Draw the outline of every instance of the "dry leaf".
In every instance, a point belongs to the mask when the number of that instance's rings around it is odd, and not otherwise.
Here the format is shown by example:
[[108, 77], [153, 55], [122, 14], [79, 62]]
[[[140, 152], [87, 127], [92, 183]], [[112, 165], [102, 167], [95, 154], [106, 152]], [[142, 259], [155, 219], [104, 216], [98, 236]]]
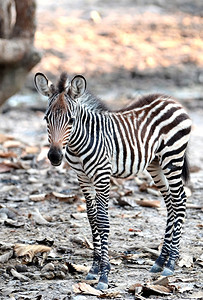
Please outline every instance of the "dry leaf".
[[98, 296], [102, 294], [102, 292], [101, 291], [94, 288], [90, 286], [90, 285], [83, 282], [76, 284], [72, 286], [74, 293], [78, 294], [82, 294], [91, 295]]
[[116, 291], [112, 292], [104, 292], [100, 295], [97, 297], [100, 298], [114, 299], [117, 298], [115, 299], [120, 298], [121, 298], [120, 292], [119, 291]]
[[160, 200], [150, 200], [144, 199], [146, 200], [136, 200], [136, 203], [141, 206], [146, 207], [148, 207], [159, 208], [161, 203]]
[[82, 220], [82, 219], [87, 217], [87, 214], [85, 213], [73, 213], [72, 212], [71, 217], [77, 220]]
[[169, 281], [168, 277], [162, 276], [161, 277], [152, 283], [155, 285], [159, 285], [168, 286], [169, 282]]
[[190, 298], [194, 300], [195, 299], [203, 299], [203, 291], [199, 291], [194, 293], [193, 294], [188, 296], [188, 298]]
[[42, 201], [51, 199], [56, 198], [57, 200], [66, 202], [71, 204], [72, 203], [77, 199], [77, 195], [71, 194], [64, 194], [56, 192], [52, 192], [50, 193], [44, 194], [46, 193], [30, 195], [29, 197], [31, 201]]
[[144, 287], [144, 290], [148, 291], [152, 291], [162, 295], [163, 293], [163, 295], [167, 295], [171, 294], [172, 290], [171, 288], [166, 286], [161, 285], [157, 285], [157, 284], [155, 285], [146, 285], [148, 286]]
[[131, 199], [127, 197], [118, 197], [116, 200], [117, 204], [119, 204], [121, 206], [127, 206], [134, 207], [136, 204], [134, 199]]
[[29, 198], [31, 201], [36, 201], [34, 202], [40, 201], [44, 201], [46, 198], [46, 194], [44, 193], [42, 194], [38, 194], [30, 195]]
[[189, 267], [193, 266], [193, 257], [189, 255], [183, 254], [185, 255], [182, 255], [178, 263], [179, 266], [181, 267], [186, 266], [184, 267], [191, 268]]
[[13, 169], [28, 169], [28, 166], [24, 164], [20, 161], [13, 162], [8, 160], [5, 160], [4, 162], [0, 164], [0, 168], [4, 166], [8, 168], [9, 171]]
[[21, 244], [17, 244], [14, 246], [14, 250], [17, 256], [22, 257], [20, 256], [25, 256], [25, 261], [27, 262], [31, 262], [36, 254], [39, 253], [47, 253], [51, 251], [51, 247], [46, 246], [42, 245], [37, 245]]
[[134, 283], [136, 284], [132, 284], [129, 288], [128, 291], [131, 293], [137, 293], [137, 294], [141, 292], [143, 288], [142, 284], [138, 283]]
[[25, 149], [26, 154], [35, 154], [39, 152], [39, 147], [33, 146], [27, 146]]
[[52, 192], [51, 194], [56, 198], [61, 201], [72, 203], [74, 200], [77, 200], [77, 195], [71, 194], [64, 194], [56, 192]]
[[93, 250], [94, 249], [93, 244], [89, 241], [87, 237], [84, 237], [84, 241], [85, 239], [84, 244], [87, 248], [88, 248]]
[[79, 205], [77, 206], [77, 210], [78, 212], [82, 212], [86, 211], [86, 205], [84, 204]]
[[112, 265], [120, 265], [122, 263], [122, 259], [118, 258], [116, 259], [111, 259], [110, 262]]
[[34, 211], [29, 214], [28, 216], [29, 218], [32, 217], [36, 223], [36, 224], [43, 225], [49, 224], [49, 223], [41, 214], [38, 209], [39, 208], [34, 208]]
[[24, 148], [24, 146], [20, 141], [14, 140], [8, 140], [4, 142], [3, 145], [4, 148]]
[[3, 173], [10, 172], [12, 169], [13, 168], [7, 165], [3, 162], [1, 163], [0, 164], [0, 173]]
[[14, 269], [12, 268], [10, 271], [10, 272], [13, 276], [14, 277], [22, 281], [29, 281], [29, 278], [26, 276], [19, 273]]
[[0, 144], [1, 144], [8, 140], [12, 140], [15, 139], [11, 136], [0, 133]]
[[16, 158], [17, 157], [16, 153], [15, 153], [11, 151], [5, 151], [7, 152], [3, 151], [0, 151], [0, 157], [3, 158]]
[[67, 261], [67, 266], [68, 268], [70, 273], [76, 273], [74, 272], [83, 273], [88, 273], [90, 269], [91, 268], [83, 265], [75, 264], [68, 262]]

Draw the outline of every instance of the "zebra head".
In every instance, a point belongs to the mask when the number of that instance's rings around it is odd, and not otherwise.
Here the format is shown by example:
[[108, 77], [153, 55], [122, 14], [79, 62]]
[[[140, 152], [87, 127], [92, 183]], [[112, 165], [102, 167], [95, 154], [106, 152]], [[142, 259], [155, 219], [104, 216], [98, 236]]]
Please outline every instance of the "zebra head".
[[35, 86], [39, 93], [49, 98], [49, 102], [48, 107], [46, 111], [44, 119], [46, 120], [47, 124], [48, 139], [50, 146], [48, 157], [53, 166], [58, 166], [61, 164], [63, 156], [62, 151], [66, 146], [69, 140], [70, 135], [73, 127], [74, 126], [75, 114], [77, 103], [77, 98], [81, 97], [84, 93], [86, 89], [86, 81], [84, 77], [80, 75], [75, 76], [71, 81], [69, 81], [66, 73], [62, 73], [60, 79], [58, 83], [57, 88], [52, 84], [44, 74], [40, 73], [36, 73], [34, 81], [35, 81]]

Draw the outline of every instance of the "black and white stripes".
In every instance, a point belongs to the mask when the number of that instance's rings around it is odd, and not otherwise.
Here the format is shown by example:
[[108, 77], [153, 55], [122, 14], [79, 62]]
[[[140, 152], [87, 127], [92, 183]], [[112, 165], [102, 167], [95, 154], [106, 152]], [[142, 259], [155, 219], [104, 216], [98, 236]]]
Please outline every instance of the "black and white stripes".
[[[186, 154], [186, 150], [191, 128], [191, 121], [182, 106], [173, 99], [163, 95], [151, 95], [143, 97], [128, 108], [116, 112], [110, 111], [98, 100], [86, 91], [86, 82], [83, 76], [76, 76], [70, 83], [63, 74], [59, 81], [60, 91], [54, 88], [43, 74], [37, 73], [35, 77], [35, 81], [38, 91], [51, 97], [45, 117], [47, 124], [50, 146], [48, 157], [53, 165], [60, 165], [62, 158], [62, 148], [66, 147], [65, 156], [70, 166], [76, 171], [80, 185], [86, 199], [87, 212], [92, 231], [94, 250], [93, 265], [86, 279], [93, 279], [99, 274], [98, 289], [108, 288], [108, 275], [110, 268], [108, 256], [108, 239], [109, 231], [108, 208], [110, 181], [111, 176], [124, 178], [147, 169], [163, 196], [166, 204], [168, 214], [164, 242], [160, 255], [151, 270], [153, 272], [161, 272], [166, 276], [173, 274], [175, 262], [179, 254], [179, 245], [182, 226], [185, 215], [185, 207], [186, 197], [183, 186], [182, 177], [187, 180], [189, 175]], [[51, 93], [50, 86], [53, 88]]]

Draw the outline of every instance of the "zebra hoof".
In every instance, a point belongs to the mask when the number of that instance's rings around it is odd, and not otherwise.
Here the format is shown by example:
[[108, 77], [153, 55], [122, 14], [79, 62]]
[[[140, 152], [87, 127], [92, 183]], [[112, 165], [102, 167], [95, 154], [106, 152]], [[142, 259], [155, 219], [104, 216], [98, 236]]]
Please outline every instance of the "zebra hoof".
[[92, 273], [88, 273], [86, 277], [86, 280], [95, 280], [97, 277], [97, 275]]
[[152, 273], [159, 273], [159, 272], [163, 271], [163, 267], [162, 267], [155, 263], [152, 267], [150, 271]]
[[165, 267], [162, 273], [160, 274], [163, 276], [167, 276], [165, 277], [169, 276], [172, 276], [174, 273], [174, 271], [166, 267]]
[[108, 289], [108, 284], [103, 282], [99, 282], [96, 289], [100, 290], [104, 290]]

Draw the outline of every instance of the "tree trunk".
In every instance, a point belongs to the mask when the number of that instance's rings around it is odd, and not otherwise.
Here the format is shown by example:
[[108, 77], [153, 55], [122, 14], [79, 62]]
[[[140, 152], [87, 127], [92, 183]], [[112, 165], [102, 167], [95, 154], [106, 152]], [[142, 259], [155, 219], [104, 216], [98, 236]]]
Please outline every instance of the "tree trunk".
[[34, 36], [36, 28], [35, 19], [36, 5], [35, 0], [0, 0], [0, 106], [10, 97], [18, 91], [23, 85], [28, 73], [40, 60], [40, 53], [35, 49], [33, 44], [34, 40]]

